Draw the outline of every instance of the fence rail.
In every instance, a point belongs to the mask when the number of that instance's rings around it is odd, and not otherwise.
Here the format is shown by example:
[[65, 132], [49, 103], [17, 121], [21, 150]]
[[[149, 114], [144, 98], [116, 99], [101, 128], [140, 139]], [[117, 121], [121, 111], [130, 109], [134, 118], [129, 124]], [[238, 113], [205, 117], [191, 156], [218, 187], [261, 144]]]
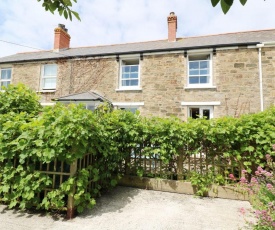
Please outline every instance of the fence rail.
[[227, 158], [222, 156], [222, 154], [218, 154], [204, 153], [202, 152], [194, 154], [190, 154], [184, 151], [185, 150], [180, 150], [178, 156], [175, 156], [169, 161], [162, 160], [158, 154], [144, 155], [140, 152], [135, 153], [131, 153], [128, 159], [123, 163], [121, 171], [127, 175], [140, 175], [148, 177], [157, 177], [166, 179], [179, 180], [184, 180], [189, 179], [192, 173], [196, 172], [200, 174], [205, 174], [210, 171], [216, 174], [220, 174], [227, 178], [229, 174], [233, 174], [236, 178], [240, 178], [242, 169], [241, 163], [232, 157]]

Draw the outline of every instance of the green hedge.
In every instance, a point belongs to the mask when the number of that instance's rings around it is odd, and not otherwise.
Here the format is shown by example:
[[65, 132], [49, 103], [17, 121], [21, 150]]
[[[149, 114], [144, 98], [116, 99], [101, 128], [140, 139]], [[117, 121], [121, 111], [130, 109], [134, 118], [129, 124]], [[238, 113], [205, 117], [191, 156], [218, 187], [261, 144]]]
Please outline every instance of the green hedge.
[[[199, 119], [183, 122], [177, 118], [141, 117], [138, 113], [134, 114], [130, 112], [118, 110], [110, 111], [110, 107], [103, 106], [94, 113], [80, 106], [70, 105], [66, 107], [60, 104], [42, 109], [38, 104], [36, 96], [27, 89], [21, 86], [10, 86], [5, 93], [0, 93], [0, 103], [12, 100], [25, 102], [24, 106], [17, 110], [18, 103], [9, 103], [6, 109], [0, 113], [0, 199], [13, 207], [27, 208], [34, 205], [38, 208], [48, 209], [53, 208], [61, 208], [67, 205], [64, 198], [71, 194], [75, 187], [74, 197], [76, 207], [80, 213], [84, 207], [92, 207], [95, 203], [94, 197], [100, 195], [100, 191], [116, 185], [122, 171], [121, 164], [129, 161], [130, 153], [139, 152], [146, 156], [157, 154], [164, 163], [172, 162], [180, 154], [189, 155], [194, 153], [203, 152], [212, 156], [233, 157], [249, 172], [254, 171], [255, 167], [264, 164], [264, 158], [266, 154], [274, 155], [271, 145], [275, 143], [275, 108], [271, 108], [261, 113], [245, 115], [237, 119], [228, 117], [209, 120]], [[95, 160], [93, 165], [78, 171], [75, 176], [62, 183], [59, 188], [48, 193], [43, 197], [37, 195], [52, 184], [52, 179], [47, 175], [37, 171], [35, 167], [37, 162], [48, 163], [56, 159], [70, 164], [78, 159], [82, 159], [86, 153], [92, 153]], [[86, 190], [89, 180], [97, 183], [92, 192]], [[17, 158], [17, 164], [13, 163]]]

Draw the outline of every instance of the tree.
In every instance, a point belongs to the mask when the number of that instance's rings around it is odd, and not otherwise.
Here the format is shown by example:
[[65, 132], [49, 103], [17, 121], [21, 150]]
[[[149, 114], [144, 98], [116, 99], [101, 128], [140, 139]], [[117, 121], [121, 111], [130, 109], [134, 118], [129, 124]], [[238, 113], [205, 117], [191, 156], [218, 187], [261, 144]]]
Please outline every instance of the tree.
[[[211, 0], [211, 2], [214, 8], [219, 2], [220, 2], [222, 10], [224, 13], [225, 14], [226, 14], [233, 4], [234, 0]], [[245, 5], [247, 1], [248, 0], [239, 0], [242, 5]]]
[[53, 15], [54, 13], [54, 12], [58, 11], [60, 16], [62, 16], [62, 15], [67, 19], [69, 18], [71, 21], [73, 15], [79, 20], [81, 20], [78, 13], [74, 11], [71, 9], [72, 5], [72, 1], [76, 3], [77, 3], [77, 0], [36, 0], [39, 2], [43, 1], [42, 7], [44, 7], [46, 11], [50, 11]]
[[23, 84], [13, 85], [11, 84], [7, 86], [9, 87], [3, 87], [4, 92], [0, 92], [0, 114], [4, 114], [12, 112], [17, 113], [25, 112], [26, 113], [30, 115], [36, 115], [41, 111], [42, 107], [39, 101], [39, 96], [37, 96], [35, 92], [31, 90], [24, 85]]
[[[225, 15], [233, 4], [234, 0], [211, 0], [211, 2], [214, 8], [219, 2], [220, 2], [222, 10], [223, 10], [223, 11]], [[240, 3], [243, 5], [245, 5], [247, 1], [248, 0], [240, 0]]]

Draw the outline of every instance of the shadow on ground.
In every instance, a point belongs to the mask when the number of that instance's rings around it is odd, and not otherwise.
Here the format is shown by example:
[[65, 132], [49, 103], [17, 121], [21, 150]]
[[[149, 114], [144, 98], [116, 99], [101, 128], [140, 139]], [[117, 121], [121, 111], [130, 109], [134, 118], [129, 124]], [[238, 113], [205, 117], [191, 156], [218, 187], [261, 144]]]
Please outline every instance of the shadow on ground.
[[128, 187], [124, 187], [118, 186], [112, 190], [103, 194], [100, 198], [96, 199], [96, 204], [93, 209], [89, 209], [84, 211], [85, 212], [77, 216], [80, 218], [91, 218], [101, 216], [102, 214], [116, 212], [120, 213], [123, 208], [131, 202], [134, 198], [134, 197], [140, 193], [140, 189], [137, 189]]

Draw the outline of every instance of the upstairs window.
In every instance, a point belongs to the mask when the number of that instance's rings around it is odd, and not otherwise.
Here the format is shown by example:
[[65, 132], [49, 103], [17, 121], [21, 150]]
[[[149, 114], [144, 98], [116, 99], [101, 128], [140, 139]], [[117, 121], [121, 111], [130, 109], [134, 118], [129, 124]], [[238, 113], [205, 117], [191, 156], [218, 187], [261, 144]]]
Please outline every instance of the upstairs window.
[[55, 64], [46, 64], [48, 65], [43, 65], [42, 72], [42, 79], [41, 84], [42, 90], [51, 90], [56, 89], [57, 70], [57, 65]]
[[132, 89], [139, 88], [140, 84], [139, 69], [139, 59], [130, 59], [128, 60], [123, 60], [121, 61], [120, 82], [120, 88], [125, 89]]
[[193, 86], [203, 87], [204, 86], [208, 86], [212, 84], [211, 73], [211, 55], [209, 54], [207, 55], [190, 55], [188, 58], [188, 85], [192, 87]]
[[1, 85], [0, 89], [2, 89], [3, 86], [7, 87], [11, 82], [11, 68], [3, 68], [2, 70], [1, 68], [0, 79]]

